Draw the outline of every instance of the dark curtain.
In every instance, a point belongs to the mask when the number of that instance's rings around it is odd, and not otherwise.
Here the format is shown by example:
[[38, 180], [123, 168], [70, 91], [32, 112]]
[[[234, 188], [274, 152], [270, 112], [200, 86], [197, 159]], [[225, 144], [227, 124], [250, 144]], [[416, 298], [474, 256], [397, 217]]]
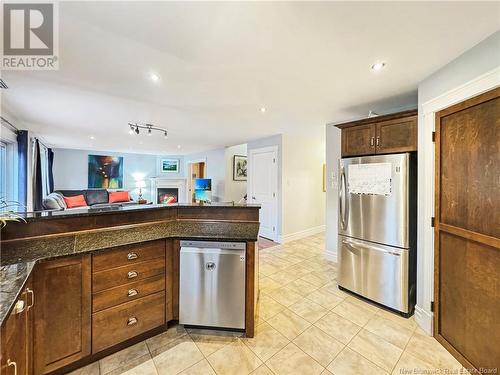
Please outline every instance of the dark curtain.
[[48, 177], [49, 189], [49, 193], [52, 193], [54, 190], [54, 184], [53, 169], [54, 153], [52, 149], [50, 148], [48, 148]]
[[27, 198], [28, 176], [28, 131], [24, 130], [20, 130], [17, 134], [18, 166], [18, 203], [24, 207], [27, 207]]
[[37, 138], [35, 141], [34, 153], [35, 167], [33, 179], [33, 205], [34, 211], [38, 211], [42, 210], [43, 193], [42, 178], [42, 171], [40, 149], [40, 144]]

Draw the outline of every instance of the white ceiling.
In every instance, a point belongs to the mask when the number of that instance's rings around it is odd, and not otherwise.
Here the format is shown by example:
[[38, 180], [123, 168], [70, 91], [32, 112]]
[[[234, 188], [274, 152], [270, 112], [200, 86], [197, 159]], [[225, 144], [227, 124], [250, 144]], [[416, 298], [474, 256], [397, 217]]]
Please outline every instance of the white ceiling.
[[[1, 74], [9, 86], [2, 94], [2, 105], [41, 136], [48, 144], [58, 147], [145, 153], [187, 153], [236, 144], [277, 133], [290, 132], [323, 134], [325, 123], [363, 117], [370, 108], [380, 112], [416, 105], [416, 86], [423, 79], [500, 28], [500, 3], [456, 2], [341, 2], [87, 2], [61, 2], [59, 11], [60, 67], [58, 71], [20, 72], [6, 71]], [[151, 123], [169, 129], [169, 138], [128, 135], [127, 121]], [[369, 67], [378, 60], [386, 61], [388, 67], [377, 73]], [[156, 83], [148, 78], [153, 71], [162, 78]], [[261, 107], [267, 107], [265, 114], [260, 112]]]

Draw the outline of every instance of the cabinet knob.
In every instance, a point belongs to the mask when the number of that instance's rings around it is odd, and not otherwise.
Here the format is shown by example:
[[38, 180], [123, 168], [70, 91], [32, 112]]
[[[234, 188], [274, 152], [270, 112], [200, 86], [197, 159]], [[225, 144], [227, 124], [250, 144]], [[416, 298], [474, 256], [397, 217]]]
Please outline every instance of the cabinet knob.
[[134, 278], [138, 276], [138, 273], [135, 271], [129, 271], [127, 275], [128, 279], [130, 279]]
[[130, 252], [132, 253], [128, 253], [127, 257], [129, 261], [130, 260], [133, 260], [138, 258], [138, 255], [134, 252]]
[[21, 313], [25, 310], [26, 306], [25, 301], [23, 300], [18, 300], [15, 304], [13, 309], [12, 312], [14, 315], [17, 314]]
[[373, 137], [371, 137], [370, 141], [370, 145], [373, 147], [374, 146], [375, 138]]
[[10, 366], [14, 367], [14, 375], [17, 375], [17, 363], [13, 361], [10, 360], [12, 359], [8, 359], [7, 362], [7, 366], [10, 367]]
[[137, 324], [138, 321], [136, 317], [130, 317], [127, 322], [127, 325], [130, 326]]
[[376, 145], [379, 146], [380, 144], [380, 137], [377, 137], [376, 140]]
[[138, 293], [139, 292], [135, 289], [129, 289], [128, 292], [128, 297], [132, 297], [137, 295]]

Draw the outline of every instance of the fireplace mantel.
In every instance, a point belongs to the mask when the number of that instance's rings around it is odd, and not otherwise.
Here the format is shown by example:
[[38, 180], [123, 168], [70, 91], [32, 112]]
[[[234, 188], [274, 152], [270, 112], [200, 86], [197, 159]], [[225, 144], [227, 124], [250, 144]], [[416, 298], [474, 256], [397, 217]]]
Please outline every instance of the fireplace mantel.
[[153, 198], [153, 203], [157, 204], [157, 188], [177, 188], [179, 192], [178, 195], [179, 203], [188, 203], [187, 188], [187, 178], [165, 178], [159, 177], [157, 178], [151, 178], [151, 186]]

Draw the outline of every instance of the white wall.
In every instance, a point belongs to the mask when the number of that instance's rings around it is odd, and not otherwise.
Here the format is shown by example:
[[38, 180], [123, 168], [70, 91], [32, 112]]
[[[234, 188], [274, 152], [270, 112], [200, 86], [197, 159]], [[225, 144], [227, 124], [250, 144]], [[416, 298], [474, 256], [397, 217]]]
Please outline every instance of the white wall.
[[215, 202], [219, 202], [224, 201], [225, 187], [225, 178], [226, 174], [225, 169], [226, 163], [225, 156], [225, 149], [217, 149], [194, 154], [185, 155], [185, 170], [188, 171], [187, 164], [191, 161], [205, 161], [207, 174], [206, 173], [206, 178], [212, 179], [212, 200]]
[[247, 156], [247, 144], [242, 144], [240, 145], [230, 146], [225, 149], [225, 186], [224, 199], [227, 203], [232, 201], [239, 202], [247, 193], [247, 181], [233, 181], [233, 159], [234, 155], [240, 155]]
[[54, 164], [53, 168], [54, 178], [54, 186], [55, 190], [75, 189], [86, 189], [88, 186], [88, 155], [99, 155], [122, 156], [124, 165], [124, 184], [123, 189], [129, 190], [133, 198], [136, 199], [138, 194], [138, 190], [135, 186], [135, 181], [141, 178], [145, 180], [147, 187], [142, 189], [143, 197], [152, 202], [155, 193], [151, 191], [151, 183], [149, 179], [157, 176], [158, 166], [158, 159], [162, 157], [180, 159], [180, 174], [162, 174], [161, 177], [167, 177], [174, 178], [185, 177], [183, 161], [183, 156], [163, 156], [159, 157], [155, 155], [124, 153], [119, 153], [100, 151], [77, 150], [56, 148], [54, 151]]
[[326, 127], [326, 166], [327, 182], [326, 205], [326, 257], [334, 261], [337, 261], [337, 247], [338, 225], [338, 172], [339, 160], [341, 156], [341, 131], [332, 124], [328, 124]]
[[[434, 242], [433, 235], [433, 230], [430, 226], [430, 219], [434, 211], [433, 205], [434, 189], [433, 179], [434, 173], [434, 165], [433, 144], [431, 140], [431, 133], [433, 129], [427, 129], [424, 117], [424, 105], [428, 106], [437, 101], [444, 94], [457, 89], [485, 74], [500, 67], [500, 31], [498, 31], [433, 74], [420, 83], [418, 93], [419, 122], [418, 127], [418, 146], [419, 150], [418, 161], [418, 190], [417, 271], [417, 296], [416, 319], [420, 326], [431, 335], [432, 329], [432, 313], [430, 309], [430, 304], [433, 299], [433, 259], [434, 255], [433, 246]], [[500, 81], [498, 73], [494, 73], [495, 80]], [[473, 96], [481, 92], [472, 93]]]
[[323, 231], [325, 222], [325, 201], [326, 195], [323, 191], [323, 165], [325, 161], [325, 138], [324, 134], [317, 136], [306, 134], [284, 134], [283, 139], [282, 166], [283, 170], [282, 176], [283, 182], [283, 241], [287, 242]]

